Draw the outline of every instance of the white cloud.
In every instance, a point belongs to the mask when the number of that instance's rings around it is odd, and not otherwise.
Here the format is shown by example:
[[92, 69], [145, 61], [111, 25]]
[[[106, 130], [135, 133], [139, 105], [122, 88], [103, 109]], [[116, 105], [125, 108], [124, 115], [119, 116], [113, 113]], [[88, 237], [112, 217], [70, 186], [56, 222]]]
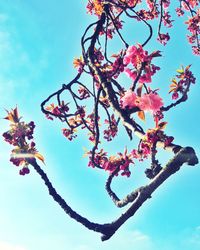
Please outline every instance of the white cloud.
[[[43, 250], [44, 246], [48, 246], [48, 250], [53, 250], [57, 249], [57, 247], [61, 250], [129, 250], [161, 250], [160, 246], [148, 235], [138, 230], [134, 230], [132, 231], [123, 229], [120, 230], [112, 237], [107, 241], [102, 242], [100, 238], [100, 234], [90, 232], [90, 231], [79, 230], [73, 233], [71, 232], [65, 231], [65, 233], [59, 236], [54, 234], [52, 237], [46, 236], [43, 235], [41, 241], [39, 239], [40, 247], [36, 250]], [[170, 248], [166, 250], [171, 250]], [[59, 243], [59, 248], [58, 246]]]
[[188, 244], [188, 245], [193, 246], [193, 249], [200, 249], [200, 226], [199, 226], [193, 231], [192, 235], [187, 238], [186, 241]]
[[[26, 48], [26, 42], [23, 40], [24, 34], [21, 34], [15, 26], [9, 22], [9, 16], [3, 15], [5, 14], [0, 14], [0, 22], [1, 26], [0, 35], [0, 64], [1, 68], [0, 75], [0, 107], [2, 108], [3, 105], [13, 105], [12, 101], [16, 100], [17, 93], [27, 91], [29, 84], [33, 84], [34, 79], [38, 78], [42, 72], [43, 69], [47, 67], [48, 62], [47, 57], [47, 51], [43, 48], [39, 48], [36, 54], [32, 46], [30, 50]], [[33, 56], [34, 53], [34, 58], [32, 58]]]
[[28, 250], [26, 248], [19, 246], [14, 245], [10, 243], [4, 242], [0, 242], [0, 249], [3, 250]]
[[147, 235], [138, 230], [131, 231], [127, 231], [123, 230], [125, 231], [118, 232], [112, 238], [105, 242], [102, 242], [96, 238], [91, 242], [91, 238], [86, 240], [87, 239], [80, 241], [83, 243], [79, 245], [75, 245], [72, 250], [107, 250], [116, 249], [114, 250], [130, 249], [134, 248], [136, 250], [155, 250], [159, 248], [154, 244], [150, 236]]

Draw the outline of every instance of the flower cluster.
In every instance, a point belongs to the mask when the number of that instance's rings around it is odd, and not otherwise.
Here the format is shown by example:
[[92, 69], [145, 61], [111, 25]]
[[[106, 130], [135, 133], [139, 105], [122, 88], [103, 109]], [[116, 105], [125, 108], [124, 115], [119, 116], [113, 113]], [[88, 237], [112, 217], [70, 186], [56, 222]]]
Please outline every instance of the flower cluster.
[[[153, 10], [156, 6], [155, 2], [151, 0], [146, 0], [148, 7], [150, 10]], [[162, 0], [162, 4], [164, 9], [167, 9], [169, 7], [170, 3], [170, 1], [168, 0]]]
[[106, 141], [110, 141], [117, 135], [118, 129], [118, 125], [116, 120], [114, 116], [114, 114], [112, 114], [110, 121], [106, 119], [105, 122], [105, 124], [108, 124], [108, 129], [105, 129], [104, 132], [104, 139], [108, 140]]
[[160, 109], [163, 105], [163, 102], [161, 97], [155, 92], [146, 93], [140, 96], [136, 95], [135, 93], [130, 90], [127, 90], [124, 95], [121, 99], [121, 105], [123, 109], [127, 108], [130, 109], [136, 107], [143, 111], [149, 111], [153, 113], [155, 113], [160, 110]]
[[[135, 159], [142, 161], [147, 158], [152, 154], [156, 154], [155, 146], [158, 141], [164, 142], [165, 147], [170, 146], [173, 141], [175, 137], [165, 135], [164, 130], [166, 126], [167, 122], [161, 122], [153, 129], [149, 129], [141, 141], [137, 150], [133, 149], [129, 154], [126, 148], [124, 153], [119, 153], [115, 155], [108, 157], [107, 153], [102, 149], [98, 152], [92, 154], [92, 151], [86, 152], [86, 155], [89, 156], [89, 161], [88, 166], [93, 167], [97, 166], [112, 174], [118, 168], [117, 176], [120, 171], [122, 176], [126, 176], [129, 177], [131, 173], [130, 168], [130, 164], [134, 164]], [[148, 178], [153, 177], [161, 170], [161, 168], [155, 159], [153, 163], [154, 167], [151, 169], [146, 169], [145, 172]]]
[[166, 126], [167, 123], [165, 122], [160, 122], [157, 126], [157, 127], [153, 129], [149, 129], [146, 133], [139, 145], [139, 152], [142, 156], [144, 158], [148, 158], [148, 156], [152, 153], [156, 153], [154, 149], [154, 146], [155, 148], [157, 142], [159, 141], [163, 142], [165, 147], [169, 146], [172, 142], [174, 139], [174, 137], [165, 135], [164, 131], [163, 131]]
[[78, 130], [71, 128], [72, 129], [63, 128], [62, 130], [63, 134], [67, 139], [71, 141], [72, 140], [78, 136], [74, 133]]
[[[139, 82], [142, 83], [149, 83], [152, 81], [152, 77], [160, 68], [151, 63], [151, 62], [154, 57], [158, 57], [162, 55], [160, 55], [160, 51], [156, 51], [152, 53], [149, 56], [148, 51], [144, 50], [142, 46], [139, 44], [135, 45], [137, 46], [130, 46], [127, 50], [123, 61], [126, 66], [125, 71], [128, 76], [134, 81], [138, 76], [139, 73]], [[133, 66], [133, 69], [127, 67], [129, 64]]]
[[170, 3], [170, 0], [162, 0], [162, 2], [164, 9], [170, 8], [169, 7]]
[[131, 7], [136, 7], [136, 5], [141, 3], [143, 1], [139, 0], [121, 0], [120, 2], [124, 3], [126, 6]]
[[176, 8], [176, 13], [178, 17], [180, 17], [184, 15], [184, 10], [183, 12], [182, 8]]
[[188, 19], [185, 23], [187, 26], [188, 31], [189, 29], [190, 35], [187, 35], [188, 42], [191, 44], [192, 44], [192, 50], [195, 55], [200, 55], [200, 42], [199, 38], [200, 32], [200, 10], [199, 8], [195, 8], [199, 5], [199, 1], [195, 0], [189, 0], [187, 1], [181, 1], [181, 6], [177, 8], [176, 7], [176, 12], [179, 17], [184, 15], [185, 11], [191, 13], [191, 17], [188, 17]]
[[184, 69], [183, 65], [179, 70], [178, 68], [176, 78], [174, 78], [172, 79], [172, 83], [170, 86], [169, 94], [170, 93], [172, 93], [172, 99], [175, 100], [179, 97], [179, 94], [184, 95], [185, 95], [185, 98], [187, 98], [186, 93], [188, 88], [191, 83], [194, 84], [196, 80], [196, 79], [191, 71], [189, 70], [191, 65], [189, 65]]
[[198, 4], [198, 0], [187, 0], [187, 2], [185, 1], [181, 1], [181, 5], [186, 11], [190, 11], [190, 7], [192, 9], [196, 7]]
[[194, 54], [199, 55], [200, 55], [200, 43], [198, 37], [200, 34], [200, 9], [199, 9], [196, 14], [197, 15], [194, 15], [185, 22], [186, 23], [188, 27], [187, 29], [190, 31], [191, 35], [188, 35], [188, 39], [189, 43], [194, 44], [196, 41], [197, 39], [197, 45], [192, 46], [193, 52]]
[[[100, 117], [98, 117], [96, 118], [94, 113], [92, 112], [91, 114], [87, 115], [87, 117], [86, 122], [88, 127], [90, 131], [88, 134], [89, 141], [92, 141], [90, 142], [95, 143], [96, 139], [95, 124], [95, 122], [97, 122], [97, 124], [100, 119]], [[97, 119], [97, 121], [94, 120]]]
[[114, 22], [107, 23], [109, 24], [105, 27], [102, 27], [102, 29], [100, 33], [100, 35], [102, 35], [106, 34], [107, 38], [112, 39], [114, 34], [116, 33], [116, 29], [118, 30], [122, 29], [123, 25], [122, 26], [122, 21], [118, 18], [116, 18], [112, 21]]
[[8, 115], [4, 118], [10, 121], [10, 130], [6, 132], [3, 134], [4, 140], [13, 146], [15, 147], [13, 148], [10, 160], [14, 165], [22, 167], [21, 168], [19, 172], [21, 176], [29, 173], [30, 171], [28, 167], [29, 164], [28, 159], [35, 158], [37, 158], [44, 162], [44, 160], [43, 156], [39, 153], [38, 152], [35, 147], [35, 143], [33, 141], [27, 142], [32, 139], [33, 139], [33, 136], [35, 125], [33, 121], [27, 124], [28, 123], [23, 122], [19, 116], [17, 108], [14, 109], [13, 109], [9, 112], [7, 111]]
[[87, 12], [92, 15], [93, 14], [98, 15], [96, 16], [100, 16], [102, 14], [103, 10], [103, 2], [105, 1], [101, 0], [89, 0], [89, 1], [86, 7], [87, 8]]
[[63, 100], [60, 105], [56, 105], [53, 103], [48, 106], [45, 108], [49, 113], [46, 114], [46, 118], [50, 120], [53, 120], [53, 116], [56, 117], [64, 117], [67, 113], [69, 110], [68, 104], [65, 104], [65, 103]]
[[163, 18], [163, 23], [166, 27], [171, 28], [172, 26], [173, 19], [172, 21], [171, 19], [171, 14], [170, 16], [169, 11], [164, 11]]
[[78, 90], [80, 96], [78, 96], [82, 99], [86, 99], [90, 97], [90, 93], [89, 92], [86, 88], [81, 86]]
[[91, 151], [87, 152], [87, 154], [89, 157], [89, 161], [88, 166], [92, 167], [96, 167], [94, 166], [97, 165], [106, 171], [110, 171], [108, 172], [110, 173], [114, 172], [118, 167], [120, 173], [121, 170], [121, 175], [129, 177], [131, 173], [129, 168], [130, 164], [132, 164], [134, 163], [132, 159], [133, 157], [133, 156], [130, 152], [128, 155], [127, 149], [125, 150], [123, 154], [122, 153], [118, 153], [116, 156], [112, 156], [108, 157], [107, 154], [107, 152], [104, 152], [102, 148], [99, 152], [95, 153], [94, 157], [94, 161], [92, 161], [92, 153]]
[[112, 77], [116, 79], [124, 70], [123, 56], [123, 52], [121, 51], [119, 54], [115, 54], [111, 56], [116, 59], [114, 61], [112, 64], [105, 63], [102, 67], [101, 70], [108, 79], [112, 78]]
[[[104, 5], [107, 4], [108, 4], [108, 2], [104, 0], [88, 0], [88, 3], [86, 7], [88, 13], [92, 15], [94, 14], [95, 15], [99, 17], [100, 17], [104, 10]], [[121, 10], [122, 9], [117, 6], [121, 5], [124, 5], [123, 8], [135, 7], [135, 6], [143, 1], [140, 0], [113, 0], [109, 3], [111, 4], [110, 7], [112, 13], [116, 13], [118, 14]]]
[[159, 12], [157, 7], [155, 6], [156, 7], [152, 7], [154, 8], [149, 10], [141, 9], [136, 12], [137, 14], [137, 18], [136, 16], [137, 21], [146, 20], [152, 20], [156, 18], [158, 18]]
[[165, 46], [170, 39], [170, 37], [169, 33], [164, 34], [166, 33], [159, 33], [158, 36], [157, 40], [162, 44]]
[[81, 58], [75, 58], [73, 62], [74, 67], [78, 70], [79, 73], [82, 73], [83, 69], [85, 64], [82, 56], [79, 57]]
[[62, 131], [63, 135], [69, 140], [71, 141], [77, 137], [76, 132], [77, 132], [77, 128], [81, 126], [82, 130], [84, 128], [83, 123], [83, 118], [84, 118], [86, 114], [85, 112], [85, 108], [84, 106], [80, 106], [76, 108], [78, 109], [77, 110], [73, 116], [71, 116], [66, 120], [69, 127], [70, 128], [63, 128]]

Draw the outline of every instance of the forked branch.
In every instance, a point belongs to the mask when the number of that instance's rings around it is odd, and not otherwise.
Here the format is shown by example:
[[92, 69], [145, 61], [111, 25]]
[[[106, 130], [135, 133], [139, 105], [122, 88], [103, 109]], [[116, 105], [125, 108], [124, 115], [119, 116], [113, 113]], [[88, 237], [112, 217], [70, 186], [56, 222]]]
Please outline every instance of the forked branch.
[[123, 224], [131, 217], [135, 214], [138, 209], [143, 205], [146, 200], [150, 198], [156, 189], [166, 180], [173, 174], [177, 172], [181, 167], [184, 163], [193, 166], [197, 164], [198, 160], [196, 155], [194, 151], [191, 147], [187, 147], [181, 149], [166, 165], [161, 171], [148, 185], [140, 187], [137, 191], [137, 195], [133, 201], [132, 205], [128, 208], [126, 212], [121, 215], [115, 220], [109, 223], [103, 224], [95, 223], [90, 221], [86, 218], [82, 216], [70, 207], [64, 199], [59, 195], [54, 187], [45, 173], [37, 163], [35, 159], [29, 159], [29, 162], [40, 176], [44, 182], [49, 192], [50, 196], [55, 200], [68, 216], [80, 223], [84, 226], [90, 230], [101, 233], [102, 235], [101, 239], [104, 241], [110, 239], [114, 234], [121, 226]]

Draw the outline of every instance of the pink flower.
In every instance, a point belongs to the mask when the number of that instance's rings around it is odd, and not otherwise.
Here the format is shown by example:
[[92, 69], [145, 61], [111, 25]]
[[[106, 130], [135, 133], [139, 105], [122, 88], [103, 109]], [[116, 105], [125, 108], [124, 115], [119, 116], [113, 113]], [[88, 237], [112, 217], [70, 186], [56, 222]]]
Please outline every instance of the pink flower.
[[195, 55], [200, 55], [200, 47], [194, 46], [192, 46], [192, 50]]
[[181, 2], [182, 6], [185, 10], [189, 11], [191, 9], [188, 7], [195, 8], [195, 6], [199, 5], [198, 4], [197, 0], [188, 0], [187, 3], [188, 1], [187, 5], [184, 1]]
[[177, 14], [179, 17], [184, 15], [184, 12], [181, 8], [177, 8], [175, 9]]
[[124, 70], [125, 72], [128, 76], [130, 78], [134, 81], [135, 80], [137, 76], [137, 72], [132, 70], [128, 68], [127, 68]]
[[128, 65], [130, 62], [134, 67], [138, 68], [138, 66], [140, 66], [142, 62], [147, 61], [149, 61], [148, 54], [148, 52], [142, 49], [144, 48], [139, 44], [138, 43], [136, 48], [136, 46], [131, 46], [127, 49], [126, 54], [124, 58], [124, 61], [123, 61], [125, 65]]
[[[138, 81], [142, 83], [149, 83], [153, 80], [151, 78], [156, 72], [156, 71], [160, 69], [160, 68], [152, 64], [151, 62], [154, 57], [158, 57], [161, 56], [159, 51], [154, 51], [153, 53], [149, 54], [148, 55], [148, 51], [144, 50], [142, 46], [143, 45], [138, 44], [135, 46], [129, 46], [124, 57], [123, 62], [125, 67], [124, 72], [129, 76], [127, 77], [131, 78], [134, 82], [137, 77], [140, 71], [140, 74]], [[125, 68], [130, 65], [134, 68]]]
[[166, 10], [168, 8], [170, 4], [170, 0], [163, 0], [162, 4], [163, 2], [163, 6]]
[[139, 104], [138, 105], [140, 109], [146, 111], [150, 111], [154, 113], [155, 113], [160, 110], [160, 109], [163, 105], [163, 102], [161, 97], [156, 93], [150, 92], [152, 93], [142, 95], [139, 101]]
[[135, 100], [136, 102], [137, 96], [134, 92], [131, 91], [131, 90], [127, 90], [129, 91], [126, 91], [125, 95], [121, 98], [121, 105], [123, 109], [127, 108], [125, 107], [132, 108], [136, 106]]
[[159, 33], [157, 40], [162, 44], [165, 46], [170, 39], [169, 33], [163, 34], [165, 33]]
[[148, 6], [151, 11], [154, 7], [154, 2], [151, 0], [146, 0]]
[[174, 92], [172, 95], [172, 99], [174, 100], [178, 99], [179, 95], [177, 92]]

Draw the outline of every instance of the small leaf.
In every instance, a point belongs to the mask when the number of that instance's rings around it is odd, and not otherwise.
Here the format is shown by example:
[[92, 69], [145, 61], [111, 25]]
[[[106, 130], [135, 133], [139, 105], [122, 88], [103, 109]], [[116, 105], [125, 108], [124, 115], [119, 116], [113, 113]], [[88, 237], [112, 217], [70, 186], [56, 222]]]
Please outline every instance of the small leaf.
[[162, 55], [161, 56], [161, 51], [157, 50], [159, 51], [155, 51], [152, 53], [151, 54], [152, 57], [161, 57]]
[[172, 79], [172, 84], [176, 84], [177, 86], [177, 82], [175, 78]]
[[112, 55], [111, 56], [111, 57], [116, 58], [120, 57], [119, 56], [118, 54], [114, 54]]
[[166, 128], [167, 122], [162, 122], [158, 124], [158, 128], [162, 130]]
[[33, 155], [45, 164], [44, 159], [44, 158], [41, 154], [37, 152], [38, 153], [36, 153]]
[[190, 65], [186, 66], [185, 70], [187, 70], [191, 67], [191, 63]]
[[145, 115], [144, 111], [140, 111], [136, 113], [138, 114], [138, 116], [141, 120], [145, 121]]
[[11, 110], [10, 113], [7, 109], [6, 111], [8, 115], [7, 115], [4, 119], [8, 120], [13, 123], [17, 123], [21, 120], [20, 119], [18, 112], [17, 107], [16, 108]]
[[169, 93], [173, 92], [178, 88], [170, 88]]
[[182, 65], [181, 68], [181, 69], [176, 70], [178, 74], [179, 73], [181, 74], [184, 73], [184, 69]]
[[169, 86], [172, 87], [176, 87], [179, 86], [175, 83], [173, 83]]
[[73, 62], [73, 64], [74, 68], [78, 68], [84, 64], [83, 58], [81, 55], [80, 58], [75, 58]]

